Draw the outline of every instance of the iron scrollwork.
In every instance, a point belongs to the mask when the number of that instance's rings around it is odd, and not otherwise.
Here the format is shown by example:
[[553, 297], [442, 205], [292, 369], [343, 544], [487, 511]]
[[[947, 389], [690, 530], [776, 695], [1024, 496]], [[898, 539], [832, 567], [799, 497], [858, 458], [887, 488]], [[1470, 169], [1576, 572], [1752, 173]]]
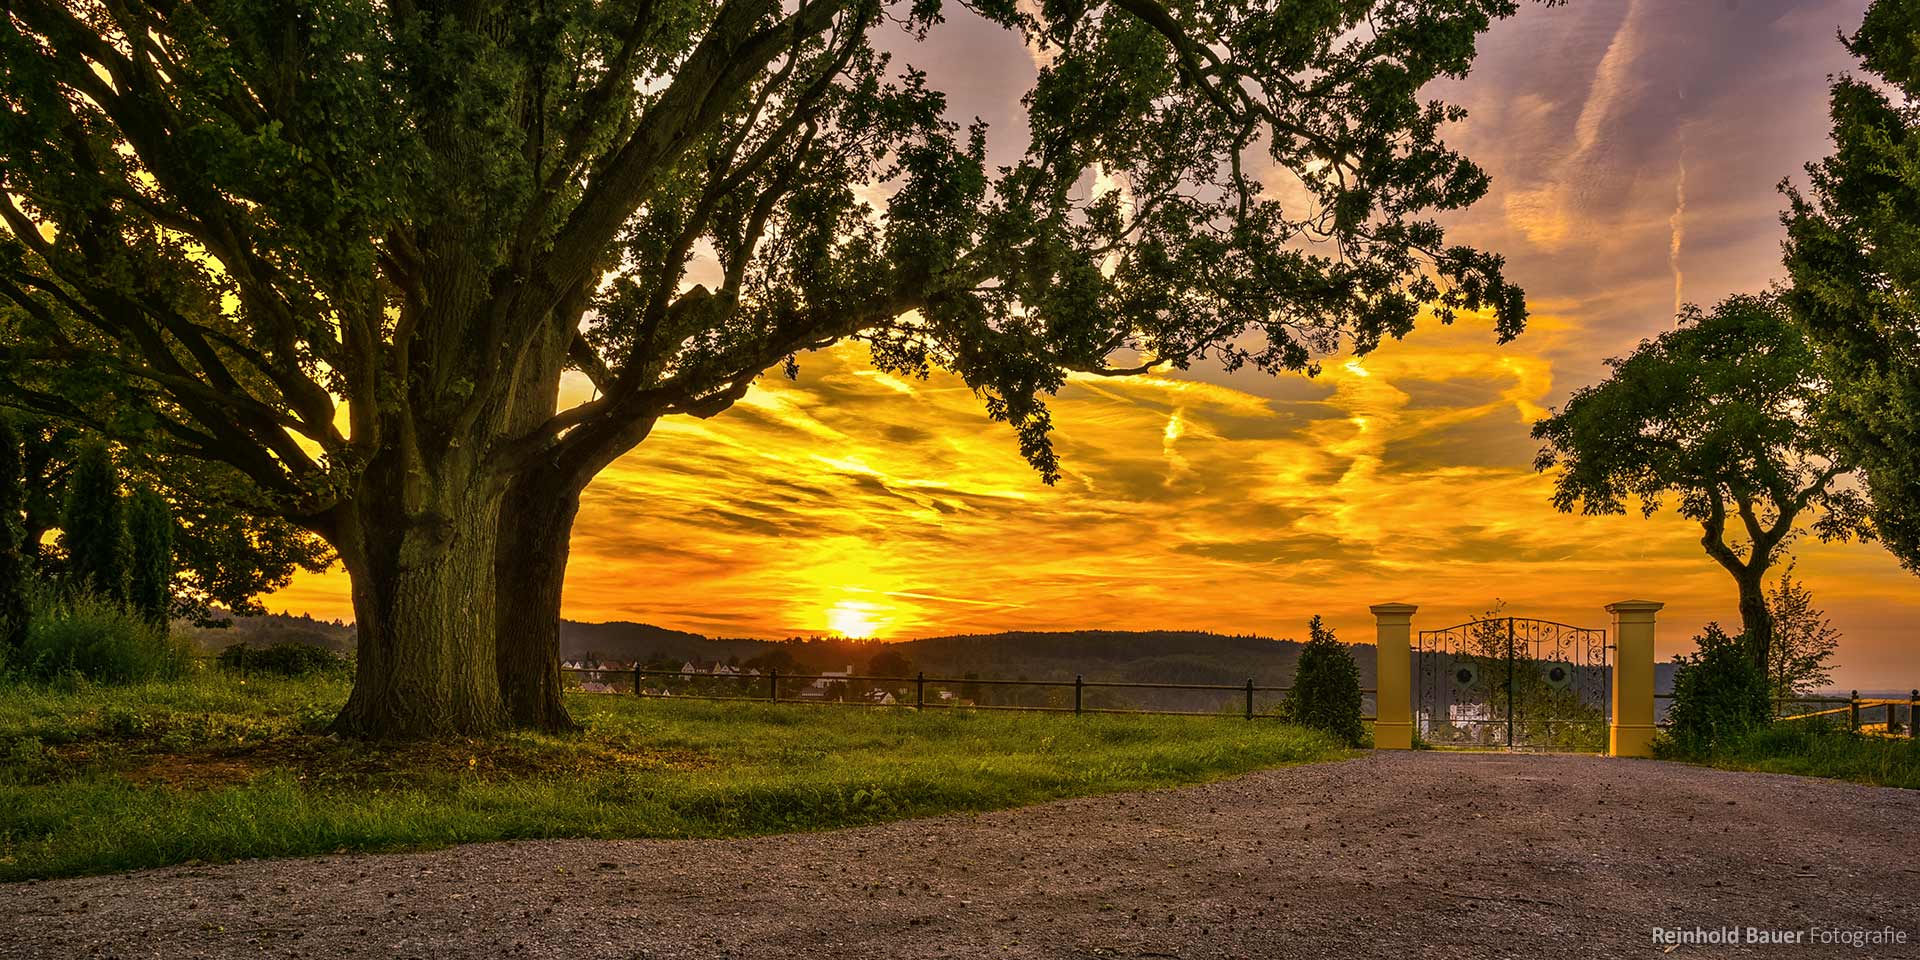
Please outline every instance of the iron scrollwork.
[[1606, 631], [1535, 619], [1499, 617], [1480, 619], [1438, 630], [1419, 631], [1414, 674], [1415, 728], [1421, 738], [1432, 745], [1604, 752], [1606, 748], [1609, 701], [1610, 666]]

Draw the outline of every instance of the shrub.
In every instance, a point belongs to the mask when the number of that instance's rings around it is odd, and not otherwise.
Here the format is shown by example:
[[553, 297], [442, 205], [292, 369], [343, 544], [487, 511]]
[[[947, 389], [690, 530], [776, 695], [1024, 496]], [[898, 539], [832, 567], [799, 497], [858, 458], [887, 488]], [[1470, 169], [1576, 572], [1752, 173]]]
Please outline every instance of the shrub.
[[173, 542], [174, 538], [174, 523], [170, 505], [153, 489], [141, 487], [128, 500], [126, 518], [130, 560], [128, 579], [128, 596], [130, 604], [149, 622], [161, 625], [168, 623], [174, 570]]
[[1692, 654], [1675, 657], [1676, 668], [1665, 751], [1697, 757], [1734, 742], [1771, 722], [1770, 679], [1750, 654], [1746, 637], [1728, 637], [1717, 624], [1709, 624], [1701, 635], [1694, 638], [1698, 649]]
[[67, 572], [75, 589], [88, 591], [118, 603], [127, 598], [129, 552], [119, 471], [106, 444], [97, 442], [84, 445], [78, 452], [67, 482], [67, 496], [61, 520], [61, 543], [67, 554]]
[[348, 662], [345, 658], [326, 649], [305, 644], [285, 642], [255, 649], [244, 642], [229, 646], [218, 655], [217, 662], [222, 669], [289, 677], [297, 677], [345, 671]]
[[1359, 671], [1348, 649], [1316, 615], [1309, 623], [1310, 638], [1301, 652], [1292, 686], [1279, 708], [1280, 717], [1290, 722], [1331, 733], [1351, 746], [1359, 746], [1364, 738]]
[[124, 683], [181, 676], [189, 665], [185, 646], [174, 641], [164, 628], [149, 623], [120, 604], [85, 592], [60, 597], [47, 590], [34, 597], [34, 607], [20, 656], [20, 671], [32, 680], [49, 681], [76, 675], [94, 683]]
[[0, 667], [4, 667], [24, 641], [29, 619], [27, 595], [29, 577], [24, 528], [21, 522], [21, 511], [27, 499], [23, 477], [20, 439], [9, 416], [0, 413]]

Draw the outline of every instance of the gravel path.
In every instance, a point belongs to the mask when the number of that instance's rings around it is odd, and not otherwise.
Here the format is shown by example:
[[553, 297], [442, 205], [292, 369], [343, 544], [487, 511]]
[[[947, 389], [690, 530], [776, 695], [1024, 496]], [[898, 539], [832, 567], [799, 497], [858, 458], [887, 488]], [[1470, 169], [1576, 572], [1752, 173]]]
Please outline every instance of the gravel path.
[[1653, 927], [1845, 928], [1904, 931], [1906, 945], [1678, 946], [1672, 956], [1920, 958], [1920, 792], [1596, 757], [1382, 753], [1351, 761], [1267, 771], [1205, 786], [1057, 802], [1024, 809], [738, 841], [560, 841], [481, 844], [428, 853], [258, 862], [0, 886], [0, 957], [651, 958], [686, 957], [1439, 958], [1662, 957]]

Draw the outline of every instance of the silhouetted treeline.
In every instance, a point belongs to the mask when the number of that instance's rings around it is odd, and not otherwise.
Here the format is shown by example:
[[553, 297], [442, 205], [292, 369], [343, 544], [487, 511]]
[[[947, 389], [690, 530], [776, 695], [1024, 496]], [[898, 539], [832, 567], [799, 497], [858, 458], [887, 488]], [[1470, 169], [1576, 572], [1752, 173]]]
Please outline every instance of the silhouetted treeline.
[[354, 626], [343, 621], [318, 619], [305, 614], [297, 615], [282, 613], [259, 616], [232, 617], [230, 626], [223, 628], [190, 627], [184, 631], [202, 652], [215, 653], [242, 642], [255, 649], [290, 643], [320, 648], [342, 655], [352, 655], [355, 650]]

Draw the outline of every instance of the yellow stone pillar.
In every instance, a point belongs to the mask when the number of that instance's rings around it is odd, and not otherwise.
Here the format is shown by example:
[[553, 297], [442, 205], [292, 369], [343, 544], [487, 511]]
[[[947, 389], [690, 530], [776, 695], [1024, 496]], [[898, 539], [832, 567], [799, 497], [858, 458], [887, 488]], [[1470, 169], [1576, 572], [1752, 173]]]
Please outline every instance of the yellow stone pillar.
[[1376, 617], [1376, 719], [1374, 741], [1376, 749], [1412, 749], [1412, 722], [1410, 704], [1410, 648], [1411, 618], [1418, 608], [1414, 604], [1388, 603], [1371, 606], [1370, 610]]
[[1609, 754], [1618, 757], [1647, 757], [1652, 755], [1652, 744], [1656, 730], [1654, 722], [1654, 645], [1657, 611], [1663, 608], [1663, 603], [1641, 600], [1628, 600], [1610, 604], [1605, 608], [1613, 617], [1614, 658], [1611, 697], [1611, 723], [1609, 733]]

